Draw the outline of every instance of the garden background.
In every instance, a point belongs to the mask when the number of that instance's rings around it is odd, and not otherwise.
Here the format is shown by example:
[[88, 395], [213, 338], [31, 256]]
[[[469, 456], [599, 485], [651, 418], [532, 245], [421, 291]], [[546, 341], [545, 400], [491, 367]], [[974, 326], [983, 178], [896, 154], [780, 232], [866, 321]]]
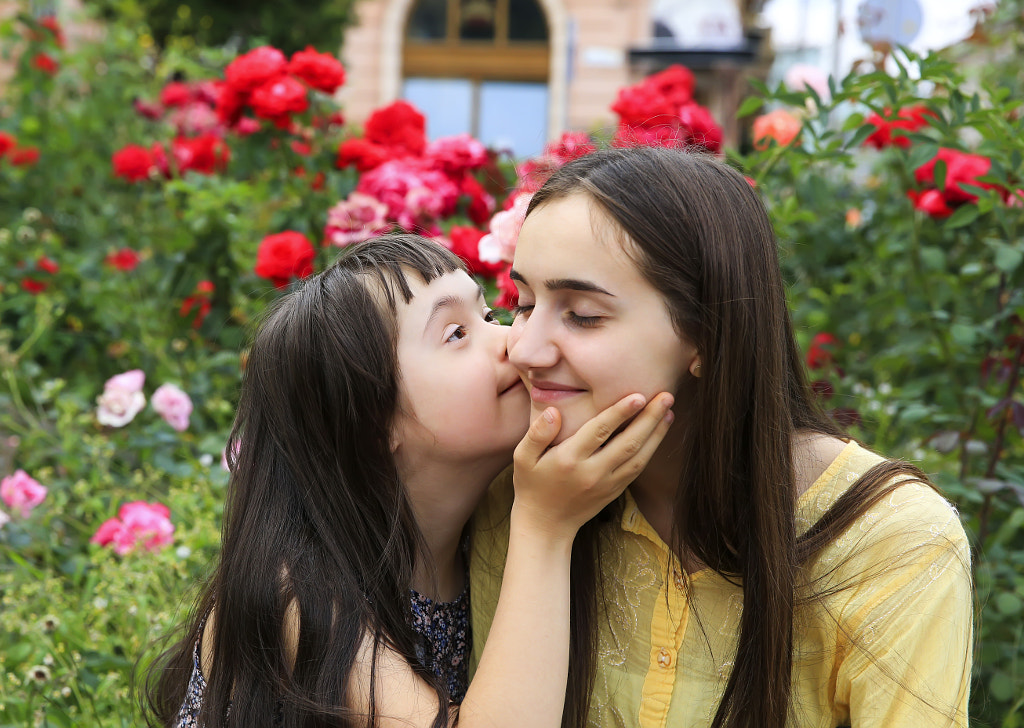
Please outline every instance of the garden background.
[[321, 269], [352, 242], [399, 225], [440, 238], [467, 260], [500, 306], [511, 302], [507, 269], [525, 201], [549, 170], [602, 144], [685, 144], [727, 157], [763, 193], [779, 235], [794, 317], [816, 391], [831, 414], [872, 447], [918, 462], [957, 505], [973, 542], [978, 601], [971, 725], [1024, 727], [1024, 286], [1024, 120], [1024, 76], [1018, 60], [1024, 45], [1024, 1], [1003, 0], [968, 41], [926, 58], [897, 50], [843, 78], [762, 88], [742, 105], [741, 115], [753, 117], [751, 147], [723, 150], [716, 121], [692, 99], [693, 75], [677, 66], [629, 88], [608, 91], [619, 127], [566, 134], [539, 157], [519, 164], [465, 136], [426, 142], [423, 116], [402, 101], [380, 109], [360, 129], [348, 124], [332, 96], [345, 79], [327, 38], [297, 35], [218, 37], [184, 18], [147, 13], [135, 0], [110, 1], [97, 38], [69, 48], [58, 22], [25, 13], [0, 22], [3, 55], [17, 70], [0, 97], [0, 370], [0, 726], [125, 726], [139, 723], [131, 692], [133, 671], [153, 656], [153, 641], [181, 619], [195, 584], [216, 556], [227, 473], [221, 463], [253, 321], [294, 280]]

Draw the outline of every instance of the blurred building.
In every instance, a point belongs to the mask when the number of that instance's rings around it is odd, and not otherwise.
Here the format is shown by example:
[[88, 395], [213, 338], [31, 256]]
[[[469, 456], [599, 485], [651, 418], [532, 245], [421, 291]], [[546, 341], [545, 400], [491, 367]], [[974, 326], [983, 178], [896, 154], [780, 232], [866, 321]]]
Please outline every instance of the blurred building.
[[377, 107], [403, 97], [426, 113], [430, 138], [469, 131], [490, 146], [512, 150], [517, 157], [538, 153], [546, 141], [569, 129], [593, 130], [616, 123], [610, 108], [618, 89], [673, 63], [686, 65], [697, 74], [697, 100], [708, 107], [724, 128], [727, 145], [738, 140], [735, 112], [746, 91], [745, 79], [750, 73], [765, 77], [770, 60], [767, 34], [755, 25], [763, 0], [361, 0], [357, 5], [358, 23], [346, 33], [342, 54], [349, 75], [343, 97], [348, 118], [358, 123]]

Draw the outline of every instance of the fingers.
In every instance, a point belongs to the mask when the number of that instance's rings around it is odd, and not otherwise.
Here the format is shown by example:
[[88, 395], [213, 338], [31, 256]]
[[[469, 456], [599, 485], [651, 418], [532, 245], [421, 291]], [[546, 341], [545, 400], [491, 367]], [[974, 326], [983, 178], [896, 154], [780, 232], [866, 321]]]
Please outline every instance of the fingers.
[[642, 394], [633, 394], [623, 398], [586, 422], [573, 436], [562, 445], [566, 449], [571, 449], [576, 457], [584, 458], [588, 457], [603, 446], [619, 428], [644, 407], [646, 401]]
[[538, 461], [556, 437], [561, 427], [560, 414], [556, 408], [548, 407], [531, 424], [526, 434], [514, 451], [514, 459], [517, 464], [532, 466]]
[[666, 434], [674, 418], [671, 408], [674, 403], [674, 399], [671, 394], [663, 393], [657, 397], [621, 432], [610, 441], [595, 458], [605, 467], [617, 474], [621, 473], [626, 475], [633, 470], [634, 477], [643, 470]]

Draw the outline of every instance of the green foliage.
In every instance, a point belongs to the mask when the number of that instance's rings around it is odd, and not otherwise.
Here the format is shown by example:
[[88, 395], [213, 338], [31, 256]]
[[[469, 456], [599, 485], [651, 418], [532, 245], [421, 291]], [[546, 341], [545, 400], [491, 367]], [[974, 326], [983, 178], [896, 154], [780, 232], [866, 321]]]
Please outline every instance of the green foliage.
[[[1018, 48], [1024, 40], [1020, 3], [1006, 3], [1016, 8], [999, 15], [983, 37], [987, 45], [968, 45], [925, 58], [902, 50], [889, 59], [890, 71], [868, 70], [834, 83], [831, 99], [766, 88], [767, 102], [789, 108], [804, 120], [800, 140], [784, 149], [774, 145], [737, 160], [759, 184], [779, 234], [798, 334], [808, 345], [815, 334], [828, 331], [838, 339], [833, 364], [811, 372], [835, 391], [825, 405], [859, 413], [858, 435], [880, 451], [915, 458], [956, 503], [976, 545], [974, 560], [978, 599], [972, 717], [980, 725], [1024, 726], [1024, 621], [1024, 394], [1020, 385], [1024, 355], [1024, 210], [1013, 195], [1024, 179], [1024, 131], [1020, 119], [1019, 97], [1005, 91], [1020, 81], [1015, 55], [988, 56], [989, 48]], [[991, 159], [990, 171], [962, 189], [978, 198], [961, 204], [947, 218], [935, 217], [916, 209], [907, 192], [922, 190], [914, 171], [935, 157], [940, 147], [968, 151]], [[929, 124], [908, 134], [909, 144], [874, 150], [863, 144], [876, 127], [866, 121], [870, 113], [891, 114], [920, 105], [930, 110]], [[951, 58], [959, 52], [985, 71], [970, 83]], [[934, 169], [934, 187], [941, 190], [958, 170], [940, 161]]]
[[162, 47], [171, 42], [180, 42], [184, 39], [198, 46], [218, 46], [231, 43], [245, 50], [257, 41], [269, 44], [290, 54], [311, 44], [320, 50], [334, 51], [341, 46], [344, 30], [355, 22], [355, 0], [322, 0], [288, 3], [270, 0], [186, 0], [101, 0], [95, 3], [102, 18], [108, 22], [134, 15], [144, 19], [156, 44]]

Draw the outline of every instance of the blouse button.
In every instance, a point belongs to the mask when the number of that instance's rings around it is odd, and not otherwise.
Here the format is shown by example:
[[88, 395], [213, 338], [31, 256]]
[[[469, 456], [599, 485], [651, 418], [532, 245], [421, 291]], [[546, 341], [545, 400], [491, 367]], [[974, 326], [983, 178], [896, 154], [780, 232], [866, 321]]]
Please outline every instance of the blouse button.
[[670, 667], [672, 663], [672, 656], [670, 652], [665, 648], [661, 648], [657, 658], [657, 662], [661, 667], [666, 668]]

